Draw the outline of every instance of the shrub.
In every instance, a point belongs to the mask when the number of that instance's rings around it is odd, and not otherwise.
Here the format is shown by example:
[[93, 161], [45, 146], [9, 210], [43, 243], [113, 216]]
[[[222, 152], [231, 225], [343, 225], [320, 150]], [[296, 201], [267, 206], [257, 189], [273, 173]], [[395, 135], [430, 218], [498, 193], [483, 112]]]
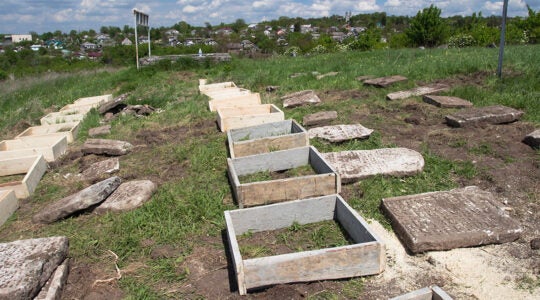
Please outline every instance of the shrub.
[[460, 33], [449, 38], [448, 42], [448, 46], [451, 48], [461, 48], [468, 47], [476, 45], [476, 41], [475, 40], [470, 34]]
[[444, 42], [447, 31], [447, 27], [444, 21], [441, 17], [441, 10], [432, 4], [429, 8], [425, 8], [417, 13], [417, 15], [411, 19], [410, 26], [406, 31], [406, 34], [410, 41], [416, 46], [421, 46], [434, 47]]
[[318, 45], [311, 49], [309, 53], [312, 54], [321, 54], [328, 53], [328, 49], [324, 46], [322, 45]]
[[296, 56], [300, 54], [301, 54], [301, 52], [300, 48], [296, 46], [293, 46], [288, 48], [284, 51], [284, 55], [287, 56]]

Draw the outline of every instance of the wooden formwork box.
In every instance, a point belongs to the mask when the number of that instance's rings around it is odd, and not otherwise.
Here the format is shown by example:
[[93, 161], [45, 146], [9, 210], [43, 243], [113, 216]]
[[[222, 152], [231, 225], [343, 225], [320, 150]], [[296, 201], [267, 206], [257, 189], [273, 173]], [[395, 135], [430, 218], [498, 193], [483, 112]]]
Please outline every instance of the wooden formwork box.
[[235, 88], [237, 87], [235, 83], [233, 82], [225, 82], [209, 84], [206, 84], [206, 80], [202, 79], [199, 79], [199, 91], [203, 93], [209, 91], [210, 91], [218, 89], [231, 88]]
[[217, 121], [221, 131], [224, 132], [228, 130], [233, 129], [253, 126], [268, 123], [282, 121], [284, 120], [284, 113], [279, 108], [272, 104], [262, 104], [262, 105], [239, 107], [227, 107], [218, 109]]
[[240, 157], [264, 153], [280, 150], [284, 150], [309, 146], [309, 135], [305, 129], [293, 119], [283, 121], [268, 123], [255, 126], [228, 130], [227, 133], [230, 156], [232, 158]]
[[[229, 247], [237, 280], [239, 293], [245, 295], [248, 289], [292, 282], [302, 282], [353, 277], [378, 274], [384, 271], [386, 257], [384, 244], [375, 233], [371, 231], [366, 221], [337, 194], [315, 198], [298, 200], [258, 207], [228, 211], [224, 211], [227, 229]], [[293, 223], [306, 224], [324, 221], [334, 220], [340, 224], [355, 243], [351, 245], [249, 259], [243, 259], [240, 252], [240, 248], [236, 237], [245, 233], [275, 230], [290, 227]]]
[[423, 288], [403, 295], [392, 298], [389, 300], [452, 300], [453, 298], [449, 296], [446, 292], [439, 287], [435, 285], [434, 286]]
[[11, 215], [18, 209], [19, 205], [18, 199], [16, 198], [15, 193], [13, 190], [9, 189], [10, 190], [0, 190], [0, 226], [4, 224]]
[[67, 151], [68, 144], [66, 136], [33, 136], [10, 140], [4, 140], [0, 142], [0, 159], [6, 159], [37, 155], [43, 155], [46, 161], [51, 162], [57, 159]]
[[27, 137], [40, 136], [56, 136], [60, 137], [65, 136], [67, 140], [68, 144], [73, 142], [77, 137], [80, 125], [80, 120], [79, 122], [63, 123], [51, 125], [46, 125], [29, 127], [15, 138], [16, 139]]
[[100, 105], [87, 104], [89, 105], [84, 105], [68, 104], [61, 108], [59, 111], [64, 113], [66, 112], [71, 113], [75, 112], [78, 114], [85, 114], [89, 113], [91, 109], [96, 108]]
[[218, 89], [210, 91], [203, 93], [212, 99], [220, 99], [233, 97], [243, 95], [249, 94], [253, 93], [249, 90], [241, 88], [227, 88], [223, 89]]
[[21, 174], [25, 174], [25, 175], [22, 181], [14, 181], [0, 184], [0, 190], [13, 190], [17, 199], [23, 199], [29, 197], [33, 192], [41, 179], [47, 168], [47, 164], [42, 154], [37, 156], [20, 157], [9, 159], [0, 159], [0, 176], [8, 176]]
[[252, 93], [248, 94], [244, 94], [220, 99], [209, 100], [209, 107], [210, 111], [215, 111], [220, 108], [229, 107], [235, 107], [252, 106], [261, 104], [261, 99], [259, 93]]
[[[228, 174], [235, 198], [240, 208], [306, 198], [340, 193], [341, 189], [340, 176], [322, 157], [314, 146], [265, 153], [237, 158], [227, 158]], [[310, 165], [317, 174], [280, 179], [246, 183], [240, 183], [239, 176], [252, 174], [263, 171], [273, 172], [286, 170], [307, 165]]]
[[94, 105], [96, 108], [103, 104], [108, 102], [113, 101], [113, 99], [112, 94], [105, 94], [107, 95], [103, 95], [90, 97], [79, 98], [72, 103], [79, 106], [90, 105]]
[[64, 112], [54, 112], [48, 114], [42, 118], [40, 120], [41, 125], [52, 125], [56, 124], [65, 123], [79, 122], [83, 120], [85, 118], [86, 114], [71, 114]]

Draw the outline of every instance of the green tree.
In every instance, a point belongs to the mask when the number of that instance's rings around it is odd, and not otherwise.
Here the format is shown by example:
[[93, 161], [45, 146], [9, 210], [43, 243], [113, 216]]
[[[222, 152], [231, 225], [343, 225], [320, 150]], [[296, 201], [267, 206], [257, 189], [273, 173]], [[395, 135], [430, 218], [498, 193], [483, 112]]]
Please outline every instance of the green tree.
[[418, 46], [434, 47], [441, 43], [445, 40], [447, 32], [447, 25], [441, 17], [441, 10], [432, 4], [429, 8], [425, 8], [417, 13], [416, 16], [411, 19], [409, 28], [406, 30], [406, 34], [413, 45]]

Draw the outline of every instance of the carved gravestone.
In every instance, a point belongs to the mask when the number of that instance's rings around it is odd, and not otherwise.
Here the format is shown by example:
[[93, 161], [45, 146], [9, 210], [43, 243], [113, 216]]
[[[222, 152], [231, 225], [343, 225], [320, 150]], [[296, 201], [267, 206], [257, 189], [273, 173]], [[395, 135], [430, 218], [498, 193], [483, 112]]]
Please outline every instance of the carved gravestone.
[[429, 95], [424, 95], [423, 97], [423, 101], [430, 104], [443, 108], [466, 108], [471, 107], [474, 105], [472, 103], [466, 100], [462, 99], [458, 97], [445, 96]]
[[283, 108], [292, 108], [300, 106], [308, 105], [317, 104], [321, 102], [320, 98], [317, 96], [313, 90], [307, 90], [298, 92], [286, 95], [281, 98], [283, 101]]
[[83, 177], [85, 180], [92, 181], [102, 178], [104, 176], [112, 174], [118, 171], [120, 167], [119, 163], [119, 159], [117, 157], [113, 157], [105, 160], [94, 163], [82, 172]]
[[538, 129], [533, 132], [529, 134], [524, 138], [523, 142], [527, 144], [533, 148], [537, 148], [536, 149], [540, 148], [540, 129]]
[[103, 213], [107, 211], [119, 212], [132, 210], [141, 206], [150, 199], [157, 188], [156, 184], [148, 180], [139, 180], [137, 181], [132, 181], [121, 184], [103, 203], [93, 211], [97, 213]]
[[354, 124], [352, 125], [344, 125], [326, 126], [313, 128], [308, 130], [309, 137], [312, 138], [316, 138], [316, 137], [335, 143], [343, 142], [348, 140], [357, 139], [364, 139], [369, 137], [373, 131], [372, 129], [369, 129], [359, 124]]
[[407, 79], [406, 77], [398, 75], [393, 76], [383, 77], [372, 79], [368, 79], [363, 82], [366, 85], [370, 85], [382, 88], [386, 87], [392, 84], [404, 81], [408, 80]]
[[324, 124], [336, 119], [338, 116], [336, 111], [323, 111], [311, 114], [310, 114], [303, 117], [302, 125], [307, 126], [319, 125]]
[[500, 105], [491, 106], [466, 109], [445, 117], [447, 124], [453, 127], [460, 127], [473, 126], [481, 123], [498, 124], [510, 123], [518, 120], [523, 114], [523, 112], [512, 108]]
[[413, 253], [419, 253], [434, 250], [448, 250], [456, 248], [476, 246], [488, 244], [510, 242], [518, 239], [522, 231], [518, 223], [510, 218], [504, 210], [498, 206], [497, 201], [491, 193], [474, 186], [447, 191], [433, 192], [382, 199], [382, 208], [389, 217], [395, 231], [409, 250]]
[[81, 150], [85, 154], [110, 155], [117, 156], [124, 155], [130, 152], [133, 147], [130, 143], [123, 141], [104, 139], [88, 139], [83, 145]]
[[432, 85], [418, 87], [410, 90], [394, 92], [387, 95], [387, 100], [397, 100], [404, 99], [415, 96], [421, 96], [449, 90], [449, 86], [442, 84], [430, 84]]

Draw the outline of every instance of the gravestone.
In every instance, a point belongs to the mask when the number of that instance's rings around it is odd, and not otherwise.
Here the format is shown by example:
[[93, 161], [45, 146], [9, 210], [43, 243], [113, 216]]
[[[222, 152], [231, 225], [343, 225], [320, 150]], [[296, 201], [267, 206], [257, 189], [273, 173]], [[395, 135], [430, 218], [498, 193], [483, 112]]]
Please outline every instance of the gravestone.
[[389, 218], [396, 233], [409, 250], [413, 253], [419, 253], [434, 250], [448, 250], [456, 248], [478, 246], [487, 244], [511, 242], [519, 238], [522, 231], [518, 223], [510, 218], [503, 209], [499, 207], [497, 199], [491, 193], [474, 186], [446, 191], [433, 192], [382, 199], [382, 208]]
[[466, 108], [471, 107], [474, 105], [472, 103], [466, 100], [462, 99], [458, 97], [445, 96], [429, 95], [424, 95], [423, 97], [423, 101], [429, 104], [435, 105], [435, 106], [443, 108]]
[[353, 125], [344, 125], [326, 126], [313, 128], [308, 130], [309, 137], [312, 138], [316, 138], [316, 137], [332, 142], [336, 143], [354, 139], [363, 139], [369, 137], [374, 130], [366, 128], [358, 123]]
[[148, 180], [138, 180], [123, 183], [99, 206], [93, 211], [97, 213], [103, 213], [107, 211], [119, 212], [132, 210], [141, 206], [150, 199], [157, 188], [156, 184]]
[[306, 114], [303, 118], [302, 125], [307, 126], [319, 125], [327, 123], [337, 118], [338, 116], [336, 111], [322, 111], [320, 112], [319, 112], [307, 115]]
[[510, 123], [518, 120], [523, 114], [523, 112], [512, 108], [500, 105], [491, 106], [466, 109], [445, 117], [447, 124], [453, 127], [463, 127], [476, 125], [481, 123], [498, 124]]
[[398, 82], [402, 82], [408, 80], [405, 76], [396, 75], [394, 76], [383, 77], [372, 79], [368, 79], [363, 82], [366, 85], [370, 85], [382, 88], [386, 87], [390, 85]]
[[117, 156], [124, 155], [130, 152], [133, 147], [130, 143], [123, 141], [104, 139], [88, 139], [83, 145], [81, 150], [85, 154], [108, 155]]
[[372, 150], [358, 150], [337, 152], [323, 153], [321, 155], [337, 172], [340, 176], [343, 183], [349, 183], [373, 176], [379, 175], [400, 176], [398, 177], [417, 174], [423, 170], [424, 160], [421, 154], [413, 150], [405, 148], [383, 148]]
[[94, 163], [82, 172], [82, 174], [85, 180], [93, 181], [94, 180], [99, 179], [105, 175], [112, 174], [118, 171], [120, 167], [119, 163], [119, 159], [117, 157], [113, 157], [105, 160]]
[[317, 96], [313, 90], [306, 90], [304, 91], [297, 92], [290, 94], [286, 95], [280, 98], [283, 100], [283, 108], [292, 108], [306, 105], [317, 104], [321, 102], [320, 98]]
[[410, 90], [396, 92], [394, 93], [390, 93], [387, 95], [387, 99], [390, 100], [399, 100], [408, 98], [414, 96], [421, 96], [429, 94], [431, 94], [443, 91], [447, 91], [450, 87], [444, 84], [433, 84], [431, 85], [418, 87]]
[[88, 135], [91, 137], [94, 137], [99, 135], [103, 135], [110, 134], [111, 130], [111, 125], [105, 125], [103, 126], [97, 127], [89, 129]]
[[538, 129], [533, 132], [529, 134], [524, 138], [523, 142], [527, 144], [533, 148], [537, 148], [536, 149], [540, 148], [540, 129]]
[[0, 243], [0, 299], [33, 299], [41, 290], [55, 271], [59, 265], [63, 263], [68, 254], [68, 238], [61, 236], [59, 237], [40, 238], [34, 239], [22, 240], [6, 243]]

